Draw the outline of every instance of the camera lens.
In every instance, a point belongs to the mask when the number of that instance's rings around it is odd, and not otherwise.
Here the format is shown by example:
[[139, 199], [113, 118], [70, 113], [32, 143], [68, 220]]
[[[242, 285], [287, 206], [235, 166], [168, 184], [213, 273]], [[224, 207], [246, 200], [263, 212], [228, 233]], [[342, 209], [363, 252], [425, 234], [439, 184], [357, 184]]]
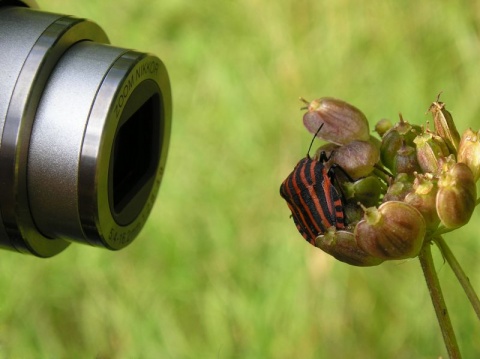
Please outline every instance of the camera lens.
[[156, 198], [164, 170], [169, 143], [171, 116], [171, 98], [168, 74], [162, 62], [155, 56], [109, 45], [106, 35], [98, 25], [86, 20], [24, 8], [0, 6], [0, 134], [0, 247], [45, 257], [58, 253], [74, 241], [115, 250], [120, 249], [132, 242], [145, 223]]
[[153, 82], [145, 82], [142, 87], [136, 89], [123, 112], [114, 142], [113, 152], [109, 174], [110, 178], [109, 202], [116, 222], [125, 225], [129, 224], [137, 215], [147, 200], [150, 189], [154, 184], [156, 166], [160, 153], [159, 131], [157, 118], [161, 100], [157, 92], [157, 88]]

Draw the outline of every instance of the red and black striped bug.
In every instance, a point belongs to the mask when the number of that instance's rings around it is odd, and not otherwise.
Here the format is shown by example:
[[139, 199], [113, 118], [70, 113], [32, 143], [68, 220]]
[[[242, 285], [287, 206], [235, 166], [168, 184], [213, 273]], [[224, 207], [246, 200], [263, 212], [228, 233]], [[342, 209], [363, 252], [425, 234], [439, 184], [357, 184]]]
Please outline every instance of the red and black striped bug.
[[333, 226], [338, 229], [345, 229], [345, 219], [342, 200], [339, 193], [333, 184], [334, 178], [334, 166], [327, 170], [324, 163], [330, 159], [325, 152], [321, 152], [319, 160], [315, 160], [310, 157], [309, 153], [316, 136], [324, 125], [322, 124], [315, 134], [308, 150], [306, 157], [299, 161], [293, 171], [280, 186], [280, 194], [286, 201], [291, 211], [294, 222], [301, 235], [311, 244], [315, 246], [315, 240], [318, 235], [324, 233], [329, 228]]

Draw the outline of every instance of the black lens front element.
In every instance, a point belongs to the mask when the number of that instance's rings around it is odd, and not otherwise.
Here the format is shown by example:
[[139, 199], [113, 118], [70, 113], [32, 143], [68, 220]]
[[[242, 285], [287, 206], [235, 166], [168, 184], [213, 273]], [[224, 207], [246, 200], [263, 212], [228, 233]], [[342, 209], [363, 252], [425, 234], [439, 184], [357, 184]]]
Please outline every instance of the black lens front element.
[[160, 106], [160, 98], [157, 92], [149, 97], [153, 83], [148, 82], [143, 86], [139, 86], [132, 95], [125, 107], [115, 139], [110, 170], [111, 182], [110, 205], [115, 218], [119, 224], [124, 225], [133, 221], [140, 212], [146, 202], [155, 177], [160, 149], [160, 132], [158, 119]]

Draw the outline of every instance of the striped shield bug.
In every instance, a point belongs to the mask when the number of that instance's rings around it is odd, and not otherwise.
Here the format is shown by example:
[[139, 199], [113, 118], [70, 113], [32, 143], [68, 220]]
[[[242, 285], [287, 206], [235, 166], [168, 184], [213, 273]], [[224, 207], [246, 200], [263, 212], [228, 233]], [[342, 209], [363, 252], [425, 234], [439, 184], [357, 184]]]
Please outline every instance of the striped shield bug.
[[325, 233], [326, 230], [332, 226], [338, 229], [345, 229], [345, 219], [341, 196], [333, 184], [334, 178], [334, 167], [326, 168], [325, 164], [330, 158], [322, 151], [318, 160], [312, 159], [309, 154], [316, 136], [324, 125], [322, 124], [315, 134], [309, 147], [306, 157], [300, 160], [292, 172], [283, 182], [280, 187], [280, 195], [285, 199], [292, 214], [293, 220], [300, 234], [311, 244], [315, 246], [315, 240], [318, 235]]

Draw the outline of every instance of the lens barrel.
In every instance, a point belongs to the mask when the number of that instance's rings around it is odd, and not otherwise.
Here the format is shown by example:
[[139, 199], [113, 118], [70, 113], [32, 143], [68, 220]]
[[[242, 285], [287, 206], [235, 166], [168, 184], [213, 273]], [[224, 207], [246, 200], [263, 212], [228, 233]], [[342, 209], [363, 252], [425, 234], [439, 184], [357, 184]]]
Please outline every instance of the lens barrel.
[[165, 67], [160, 59], [152, 55], [108, 45], [108, 38], [99, 26], [87, 20], [34, 10], [27, 7], [7, 6], [0, 1], [0, 248], [8, 249], [43, 257], [53, 256], [64, 249], [73, 241], [118, 250], [132, 242], [144, 225], [155, 201], [164, 171], [169, 144], [171, 121], [171, 94], [169, 78]]

